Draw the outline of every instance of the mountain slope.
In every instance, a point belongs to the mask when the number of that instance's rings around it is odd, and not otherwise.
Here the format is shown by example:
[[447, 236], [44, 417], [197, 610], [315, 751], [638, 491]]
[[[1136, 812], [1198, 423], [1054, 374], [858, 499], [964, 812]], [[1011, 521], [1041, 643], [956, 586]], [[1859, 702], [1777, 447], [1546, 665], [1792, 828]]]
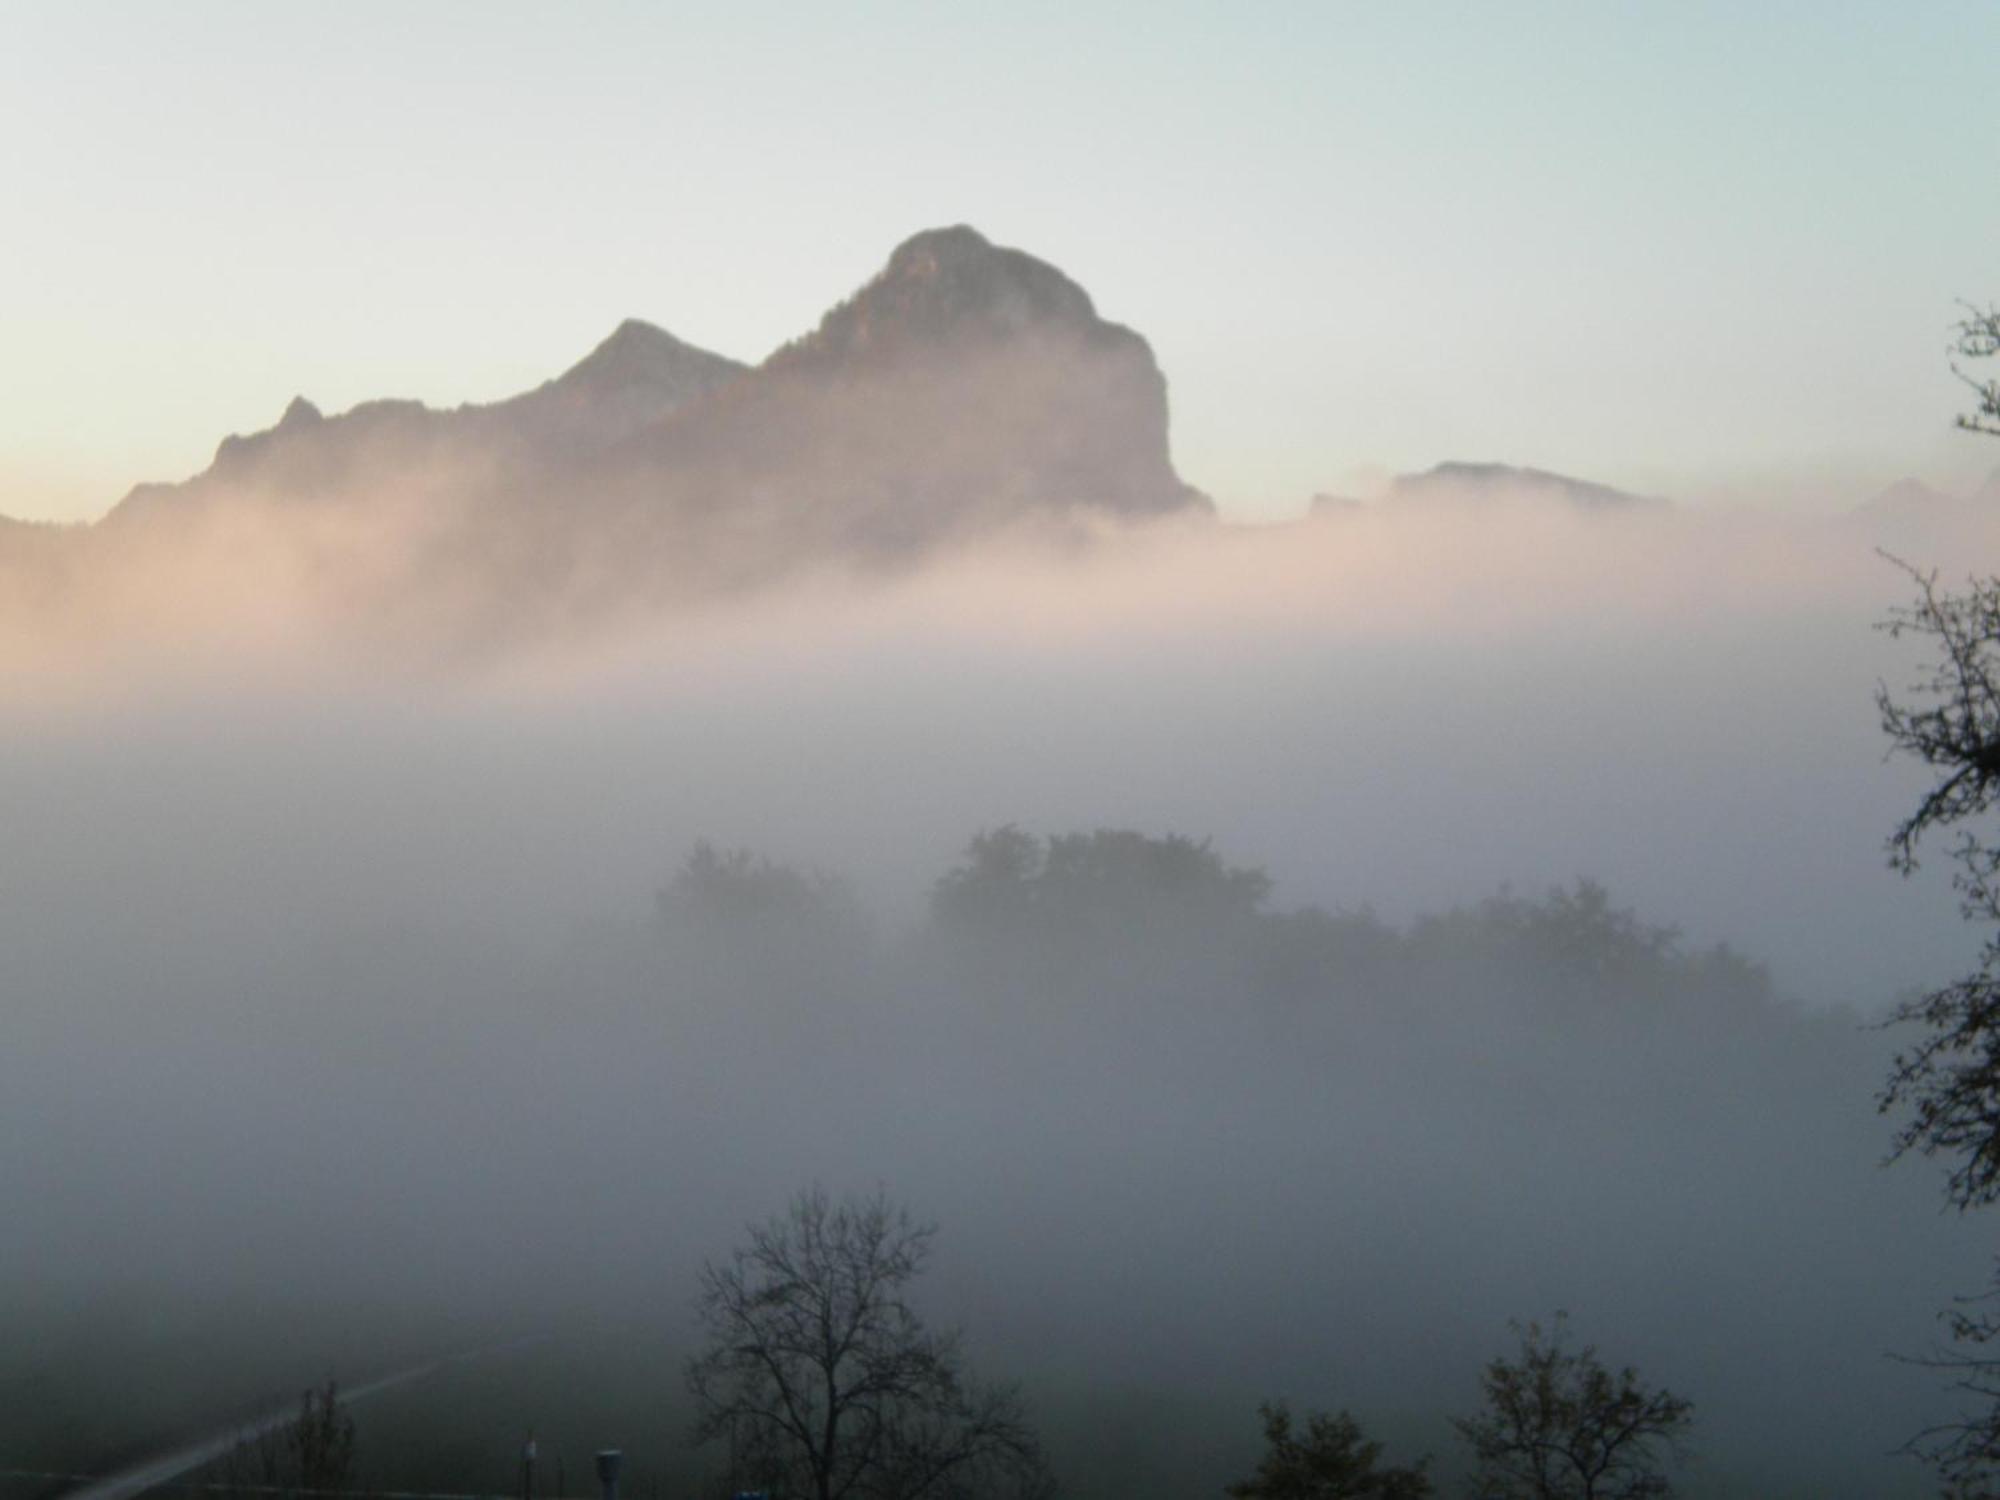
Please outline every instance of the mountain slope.
[[688, 344], [652, 324], [629, 318], [573, 368], [533, 390], [485, 408], [471, 408], [483, 421], [515, 427], [547, 443], [582, 448], [602, 446], [628, 437], [742, 374], [746, 365]]
[[408, 400], [376, 400], [329, 418], [304, 397], [294, 397], [275, 428], [223, 440], [209, 469], [180, 485], [140, 485], [106, 518], [120, 522], [172, 515], [177, 502], [247, 500], [369, 503], [387, 492], [414, 488], [514, 487], [536, 476], [555, 478], [561, 469], [616, 444], [733, 378], [745, 368], [736, 362], [686, 344], [652, 326], [630, 319], [569, 371], [532, 391], [496, 403], [439, 410]]

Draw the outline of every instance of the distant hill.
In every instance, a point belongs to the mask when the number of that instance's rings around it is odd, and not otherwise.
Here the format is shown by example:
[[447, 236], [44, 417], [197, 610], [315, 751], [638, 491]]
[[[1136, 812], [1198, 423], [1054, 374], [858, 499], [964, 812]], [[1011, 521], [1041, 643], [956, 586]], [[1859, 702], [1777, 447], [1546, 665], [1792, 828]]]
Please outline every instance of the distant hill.
[[1670, 503], [1657, 497], [1638, 495], [1597, 483], [1538, 469], [1500, 464], [1453, 461], [1441, 463], [1423, 473], [1399, 475], [1391, 481], [1383, 498], [1388, 503], [1488, 502], [1497, 500], [1553, 503], [1585, 511], [1627, 511], [1665, 508]]
[[1308, 517], [1316, 519], [1327, 519], [1365, 514], [1370, 508], [1366, 502], [1354, 497], [1327, 492], [1313, 494], [1309, 502]]
[[1966, 494], [1950, 494], [1911, 476], [1887, 486], [1851, 511], [1842, 523], [1862, 532], [1874, 544], [1925, 563], [1940, 561], [1939, 548], [1954, 546], [1969, 534], [1991, 528], [2000, 521], [2000, 468], [1994, 469], [1978, 487]]
[[1668, 507], [1670, 502], [1547, 471], [1492, 463], [1448, 461], [1422, 472], [1394, 476], [1373, 505], [1353, 497], [1330, 493], [1314, 494], [1308, 505], [1310, 519], [1329, 520], [1413, 507], [1490, 506], [1497, 504], [1551, 505], [1573, 510], [1598, 513], [1659, 511]]
[[1880, 491], [1857, 507], [1857, 513], [1881, 517], [1926, 517], [1950, 510], [1964, 503], [1957, 497], [1949, 495], [1913, 477], [1906, 477]]

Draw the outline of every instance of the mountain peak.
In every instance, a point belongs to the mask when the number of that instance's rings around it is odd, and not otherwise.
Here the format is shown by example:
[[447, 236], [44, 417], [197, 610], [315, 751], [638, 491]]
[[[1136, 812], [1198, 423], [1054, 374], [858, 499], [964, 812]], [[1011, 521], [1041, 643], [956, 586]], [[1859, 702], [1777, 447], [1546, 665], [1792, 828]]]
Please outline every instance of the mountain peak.
[[923, 277], [936, 274], [941, 266], [974, 262], [997, 253], [995, 246], [971, 225], [959, 224], [920, 231], [899, 244], [892, 253], [884, 273], [886, 277], [909, 276]]
[[1095, 308], [1087, 292], [1056, 267], [1020, 250], [995, 245], [970, 226], [961, 224], [918, 232], [896, 248], [874, 287], [900, 290], [909, 300], [942, 303], [963, 314], [980, 312], [1010, 328], [1034, 321], [1096, 322]]
[[732, 361], [685, 343], [658, 326], [629, 317], [580, 361], [552, 383], [559, 388], [605, 392], [633, 386], [679, 386], [691, 380], [722, 373], [715, 367], [739, 368]]
[[1864, 502], [1857, 510], [1875, 514], [1929, 511], [1952, 505], [1954, 499], [1919, 479], [1906, 476], [1883, 489]]
[[974, 226], [964, 223], [959, 223], [920, 230], [910, 235], [892, 254], [892, 261], [906, 251], [917, 248], [949, 247], [971, 252], [989, 251], [994, 248], [991, 241]]
[[897, 348], [958, 343], [966, 339], [1006, 339], [1031, 329], [1055, 327], [1087, 339], [1136, 337], [1099, 319], [1088, 293], [1059, 269], [1024, 252], [995, 245], [970, 226], [956, 225], [921, 231], [896, 247], [882, 271], [850, 298], [827, 314], [814, 334], [785, 352], [787, 359], [874, 353]]
[[312, 402], [302, 395], [296, 395], [286, 407], [279, 423], [280, 427], [294, 427], [324, 421], [322, 411]]

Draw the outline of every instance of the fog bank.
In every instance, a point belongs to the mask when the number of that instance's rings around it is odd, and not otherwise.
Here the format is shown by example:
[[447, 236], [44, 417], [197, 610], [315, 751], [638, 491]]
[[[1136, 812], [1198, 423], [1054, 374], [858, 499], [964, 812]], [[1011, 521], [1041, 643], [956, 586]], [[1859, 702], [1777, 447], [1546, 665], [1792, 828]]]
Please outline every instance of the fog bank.
[[[1902, 989], [1962, 969], [1973, 949], [1938, 881], [1890, 876], [1880, 846], [1918, 782], [1883, 759], [1870, 692], [1907, 675], [1910, 652], [1870, 628], [1908, 589], [1860, 527], [1673, 513], [1601, 516], [1508, 506], [1350, 512], [1256, 532], [1202, 524], [979, 545], [909, 571], [826, 572], [711, 608], [635, 615], [468, 660], [394, 652], [255, 589], [200, 599], [201, 629], [13, 641], [0, 736], [0, 990], [7, 995], [0, 1189], [31, 1208], [0, 1242], [0, 1290], [19, 1315], [113, 1297], [341, 1324], [390, 1330], [430, 1317], [511, 1336], [627, 1316], [673, 1347], [698, 1263], [805, 1182], [888, 1187], [945, 1226], [934, 1306], [969, 1327], [978, 1364], [1050, 1392], [1149, 1390], [1250, 1407], [1264, 1395], [1352, 1406], [1437, 1448], [1509, 1319], [1570, 1307], [1582, 1332], [1698, 1399], [1716, 1493], [1887, 1493], [1909, 1476], [1879, 1455], [1937, 1407], [1931, 1378], [1881, 1359], [1929, 1337], [1931, 1309], [1984, 1274], [1976, 1238], [1937, 1216], [1927, 1168], [1877, 1169], [1889, 1132], [1870, 1107], [1886, 1041], [1857, 1025]], [[1146, 886], [1077, 929], [941, 927], [931, 893], [976, 833], [1008, 825], [1039, 835], [1108, 828], [1186, 834], [1276, 882], [1255, 913], [1160, 906]], [[844, 878], [837, 907], [686, 916], [672, 878], [701, 838]], [[1985, 535], [1954, 538], [1954, 568], [2000, 557]], [[1543, 941], [1577, 932], [1594, 977]]]

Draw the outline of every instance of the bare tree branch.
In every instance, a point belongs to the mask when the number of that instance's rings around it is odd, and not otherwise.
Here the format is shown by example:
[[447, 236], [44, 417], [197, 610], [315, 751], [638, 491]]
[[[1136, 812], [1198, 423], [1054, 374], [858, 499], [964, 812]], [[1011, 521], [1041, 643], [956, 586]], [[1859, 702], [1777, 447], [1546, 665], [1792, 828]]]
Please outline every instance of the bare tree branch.
[[823, 1500], [1030, 1500], [1052, 1492], [1045, 1464], [1014, 1389], [973, 1387], [962, 1376], [957, 1335], [931, 1332], [907, 1301], [905, 1288], [923, 1269], [935, 1231], [881, 1195], [834, 1204], [817, 1186], [796, 1196], [786, 1215], [750, 1229], [747, 1242], [723, 1264], [704, 1266], [697, 1308], [710, 1345], [688, 1365], [687, 1379], [700, 1411], [694, 1437], [701, 1443], [728, 1436], [739, 1470], [731, 1480]]
[[1515, 1325], [1522, 1345], [1516, 1359], [1495, 1359], [1482, 1374], [1485, 1410], [1453, 1424], [1473, 1449], [1477, 1492], [1494, 1500], [1649, 1500], [1672, 1493], [1663, 1469], [1692, 1423], [1692, 1403], [1664, 1389], [1647, 1387], [1629, 1365], [1614, 1374], [1600, 1363], [1593, 1348], [1567, 1349], [1565, 1315], [1559, 1313], [1546, 1333], [1538, 1323]]

